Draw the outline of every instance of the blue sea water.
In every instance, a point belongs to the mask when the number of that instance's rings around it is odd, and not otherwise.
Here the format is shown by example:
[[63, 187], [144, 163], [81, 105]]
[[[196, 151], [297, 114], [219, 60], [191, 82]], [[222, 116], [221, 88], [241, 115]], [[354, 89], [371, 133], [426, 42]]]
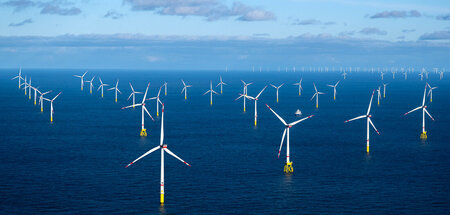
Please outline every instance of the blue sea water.
[[[22, 69], [22, 75], [32, 76], [32, 84], [43, 90], [54, 90], [50, 97], [63, 92], [54, 102], [54, 122], [50, 123], [49, 104], [45, 103], [43, 114], [17, 87], [17, 80], [9, 80], [17, 74], [17, 70], [0, 70], [0, 214], [32, 214], [41, 213], [64, 214], [339, 214], [448, 214], [450, 209], [450, 146], [449, 142], [450, 114], [450, 77], [439, 80], [439, 75], [431, 73], [428, 82], [437, 88], [433, 93], [433, 102], [427, 101], [428, 109], [436, 121], [426, 120], [428, 140], [420, 141], [421, 111], [406, 116], [402, 115], [421, 104], [425, 83], [415, 74], [410, 74], [407, 81], [397, 74], [396, 80], [386, 74], [387, 89], [386, 96], [378, 107], [375, 96], [371, 114], [373, 122], [380, 132], [379, 137], [372, 129], [370, 154], [366, 154], [365, 137], [365, 119], [343, 124], [345, 120], [365, 114], [372, 91], [382, 84], [377, 73], [350, 73], [345, 81], [338, 72], [319, 73], [275, 72], [163, 71], [90, 70], [85, 77], [100, 76], [105, 83], [112, 85], [120, 78], [119, 88], [123, 93], [115, 104], [113, 91], [106, 91], [103, 99], [97, 90], [99, 83], [96, 78], [94, 94], [90, 95], [88, 84], [80, 91], [80, 80], [71, 75], [82, 74], [84, 70], [58, 70]], [[146, 118], [148, 137], [140, 138], [140, 109], [120, 109], [132, 102], [126, 100], [130, 92], [128, 81], [139, 91], [143, 91], [150, 81], [149, 96], [153, 98], [164, 81], [168, 81], [168, 95], [160, 98], [165, 104], [165, 142], [173, 152], [193, 166], [189, 167], [166, 154], [165, 177], [165, 205], [159, 205], [160, 152], [153, 153], [128, 168], [123, 167], [159, 143], [160, 119], [156, 117], [156, 105], [154, 100], [146, 104], [155, 121]], [[286, 149], [285, 144], [278, 160], [277, 155], [284, 126], [263, 104], [268, 104], [288, 122], [297, 120], [293, 113], [299, 108], [304, 114], [316, 116], [294, 126], [290, 133], [290, 149], [295, 173], [287, 175], [283, 173]], [[280, 90], [280, 101], [276, 104], [275, 89], [269, 86], [261, 96], [258, 106], [258, 126], [253, 125], [253, 102], [247, 102], [247, 112], [243, 112], [242, 100], [235, 101], [242, 89], [241, 80], [255, 83], [248, 87], [248, 95], [255, 96], [265, 85], [286, 83]], [[216, 85], [220, 74], [226, 84], [223, 95], [213, 96], [213, 105], [209, 106], [209, 95], [201, 96], [209, 87], [209, 81]], [[320, 96], [318, 110], [310, 99], [314, 92], [313, 83], [325, 94]], [[181, 78], [193, 86], [188, 91], [188, 101], [183, 100]], [[340, 81], [336, 102], [332, 98], [332, 88], [325, 86]], [[303, 76], [303, 94], [298, 96], [297, 86], [292, 86]]]

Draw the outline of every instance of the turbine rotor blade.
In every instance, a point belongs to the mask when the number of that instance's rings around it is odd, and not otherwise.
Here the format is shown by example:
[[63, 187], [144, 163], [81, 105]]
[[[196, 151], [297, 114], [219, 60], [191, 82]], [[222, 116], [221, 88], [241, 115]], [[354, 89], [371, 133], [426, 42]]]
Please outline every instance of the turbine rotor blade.
[[126, 168], [133, 164], [142, 158], [155, 151], [159, 149], [160, 147], [161, 146], [156, 146], [158, 147], [155, 147], [148, 151], [132, 162], [128, 164], [125, 168]]
[[167, 148], [163, 148], [164, 152], [165, 151], [172, 156], [179, 160], [185, 164], [189, 166], [192, 166], [186, 162], [172, 152]]

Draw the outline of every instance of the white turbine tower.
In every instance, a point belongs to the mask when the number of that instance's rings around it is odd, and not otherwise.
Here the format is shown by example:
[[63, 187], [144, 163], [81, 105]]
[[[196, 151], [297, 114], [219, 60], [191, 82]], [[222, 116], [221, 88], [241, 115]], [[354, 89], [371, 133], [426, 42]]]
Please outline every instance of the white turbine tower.
[[333, 96], [334, 94], [333, 99], [336, 100], [336, 89], [340, 81], [340, 80], [334, 85], [326, 85], [333, 88]]
[[366, 141], [367, 149], [367, 153], [369, 153], [369, 145], [370, 147], [369, 139], [370, 141], [369, 134], [370, 128], [369, 124], [371, 125], [376, 132], [377, 132], [379, 136], [380, 134], [374, 125], [370, 118], [372, 117], [370, 114], [371, 107], [374, 93], [376, 91], [373, 91], [372, 94], [369, 105], [366, 115], [362, 115], [351, 119], [344, 122], [346, 123], [355, 120], [363, 118], [366, 118], [367, 120], [367, 137]]
[[83, 75], [79, 76], [81, 75], [73, 75], [73, 76], [81, 79], [81, 91], [83, 91], [84, 81], [84, 77], [88, 71], [86, 71]]
[[429, 91], [427, 95], [428, 96], [430, 96], [430, 102], [432, 102], [432, 93], [434, 89], [439, 88], [437, 87], [432, 87], [427, 83], [428, 88], [429, 86]]
[[[127, 97], [127, 101], [132, 97], [133, 97], [132, 102], [133, 100], [133, 104], [134, 105], [135, 105], [135, 95], [137, 94], [141, 94], [144, 92], [138, 92], [133, 89], [135, 88], [133, 88], [131, 83], [129, 82], [130, 87], [132, 91], [132, 92], [128, 98]], [[133, 106], [133, 108], [135, 108], [134, 106]]]
[[381, 76], [381, 80], [384, 80], [384, 73], [382, 72], [380, 74]]
[[220, 77], [220, 81], [216, 87], [218, 87], [220, 84], [220, 91], [221, 93], [220, 94], [224, 93], [223, 92], [223, 85], [228, 85], [224, 82], [223, 81], [221, 75]]
[[187, 88], [192, 87], [192, 85], [186, 85], [186, 84], [183, 79], [182, 82], [184, 86], [181, 92], [182, 94], [184, 91], [185, 99], [186, 101], [187, 99]]
[[43, 102], [45, 98], [43, 96], [47, 94], [52, 92], [51, 90], [43, 93], [38, 90], [37, 90], [40, 95], [39, 98], [39, 103], [41, 110], [42, 113], [43, 111]]
[[284, 84], [284, 83], [278, 86], [278, 87], [272, 84], [270, 84], [272, 87], [276, 89], [276, 101], [278, 104], [279, 100], [279, 88], [281, 88]]
[[146, 100], [151, 100], [155, 99], [156, 101], [156, 106], [157, 116], [159, 116], [159, 104], [163, 105], [161, 104], [163, 104], [161, 100], [160, 99], [160, 94], [162, 87], [163, 86], [161, 86], [156, 97], [153, 97]]
[[42, 98], [50, 102], [50, 121], [53, 122], [53, 112], [54, 114], [53, 106], [53, 102], [61, 93], [61, 92], [58, 94], [52, 99], [51, 100], [46, 98]]
[[383, 98], [385, 98], [386, 92], [386, 87], [389, 83], [384, 84], [385, 83], [382, 83], [383, 85]]
[[104, 86], [110, 86], [108, 84], [104, 84], [99, 76], [99, 80], [101, 84], [100, 83], [100, 87], [99, 85], [97, 92], [98, 91], [101, 89], [101, 95], [103, 99], [104, 96]]
[[244, 99], [246, 98], [250, 100], [254, 100], [255, 102], [255, 107], [254, 124], [256, 127], [257, 123], [257, 102], [259, 99], [259, 97], [266, 88], [268, 86], [265, 86], [259, 93], [256, 97], [252, 97], [247, 95], [242, 94], [241, 93], [239, 98], [238, 96], [238, 99], [242, 97], [246, 97]]
[[18, 75], [12, 78], [11, 80], [18, 79], [18, 87], [20, 90], [21, 86], [21, 80], [24, 80], [21, 75], [21, 69], [20, 67]]
[[266, 104], [266, 105], [275, 115], [284, 125], [285, 127], [282, 137], [280, 146], [278, 154], [278, 158], [279, 158], [282, 147], [284, 141], [284, 137], [285, 137], [287, 133], [287, 139], [286, 143], [287, 147], [286, 154], [286, 163], [284, 167], [284, 172], [287, 173], [291, 173], [293, 172], [293, 168], [292, 163], [290, 160], [290, 128], [295, 125], [301, 122], [314, 116], [315, 115], [311, 115], [309, 116], [294, 122], [288, 124], [273, 110]]
[[377, 95], [378, 105], [380, 105], [381, 93], [381, 86], [379, 86], [377, 90]]
[[[247, 95], [247, 87], [253, 83], [251, 82], [252, 83], [247, 83], [242, 80], [240, 81], [242, 82], [244, 86], [243, 87], [243, 93], [241, 94]], [[244, 100], [243, 104], [244, 112], [246, 111], [246, 101], [244, 96], [243, 100]], [[237, 100], [241, 97], [239, 97], [235, 100]]]
[[212, 85], [212, 81], [210, 81], [210, 90], [206, 91], [203, 95], [207, 95], [205, 94], [210, 93], [210, 106], [212, 106], [212, 100], [213, 102], [212, 97], [213, 93], [217, 94], [218, 96], [219, 94], [213, 90]]
[[293, 85], [298, 85], [298, 92], [299, 96], [301, 96], [301, 92], [303, 88], [302, 87], [302, 77], [298, 83], [294, 83]]
[[315, 96], [316, 98], [316, 108], [318, 108], [318, 103], [319, 105], [318, 100], [319, 94], [326, 94], [322, 92], [320, 92], [318, 91], [315, 85], [315, 83], [313, 83], [315, 91], [315, 93], [311, 99], [312, 100]]
[[37, 102], [36, 104], [37, 98], [38, 88], [40, 87], [31, 87], [34, 91], [34, 104], [36, 107]]
[[118, 88], [119, 80], [117, 80], [115, 87], [108, 89], [109, 90], [114, 90], [115, 92], [115, 101], [117, 104], [117, 94], [118, 96], [117, 92], [119, 92], [121, 94], [122, 94], [120, 90]]
[[140, 136], [147, 136], [147, 134], [144, 123], [144, 111], [148, 114], [153, 121], [155, 120], [153, 118], [145, 106], [147, 104], [145, 103], [148, 90], [150, 83], [148, 83], [148, 85], [144, 94], [144, 96], [142, 102], [137, 104], [132, 105], [124, 107], [122, 107], [122, 109], [126, 109], [132, 107], [141, 106], [141, 129]]
[[165, 97], [167, 94], [167, 82], [164, 82], [163, 86], [165, 87]]
[[161, 149], [161, 167], [160, 188], [160, 203], [164, 205], [164, 185], [165, 187], [164, 180], [164, 152], [165, 152], [179, 160], [185, 164], [189, 166], [192, 166], [186, 162], [172, 152], [168, 149], [166, 144], [164, 144], [164, 104], [162, 104], [162, 111], [161, 126], [160, 145], [151, 149], [135, 160], [129, 164], [124, 168], [126, 168], [133, 164], [144, 157], [155, 151], [159, 149]]
[[23, 87], [24, 91], [24, 94], [27, 95], [27, 86], [28, 88], [27, 76], [25, 76], [24, 81], [25, 82], [20, 85], [24, 85], [24, 89]]
[[94, 86], [93, 87], [93, 82], [95, 77], [96, 76], [92, 77], [92, 79], [85, 82], [89, 83], [90, 93], [91, 94], [92, 94], [92, 90]]
[[423, 97], [422, 106], [420, 106], [404, 114], [405, 115], [406, 115], [417, 110], [422, 109], [422, 132], [420, 136], [421, 139], [427, 139], [427, 131], [425, 129], [425, 112], [434, 122], [434, 119], [427, 110], [427, 106], [425, 104], [426, 90], [427, 86], [426, 84]]
[[342, 75], [345, 81], [347, 75], [348, 74], [344, 71]]
[[31, 91], [32, 87], [31, 82], [32, 84], [31, 80], [31, 76], [29, 79], [28, 88], [28, 93], [30, 101], [31, 99]]

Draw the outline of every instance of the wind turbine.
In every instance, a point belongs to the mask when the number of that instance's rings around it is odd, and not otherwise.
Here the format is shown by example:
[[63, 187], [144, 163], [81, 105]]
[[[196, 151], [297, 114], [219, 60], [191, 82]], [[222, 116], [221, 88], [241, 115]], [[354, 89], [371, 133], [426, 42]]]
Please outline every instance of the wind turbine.
[[266, 104], [266, 105], [275, 115], [284, 125], [285, 127], [282, 137], [280, 146], [278, 154], [278, 158], [279, 158], [282, 147], [284, 141], [284, 137], [285, 137], [287, 133], [287, 139], [286, 143], [287, 147], [286, 156], [286, 163], [284, 167], [284, 172], [287, 173], [291, 173], [293, 172], [293, 168], [292, 163], [290, 160], [290, 137], [289, 133], [291, 127], [301, 122], [314, 116], [315, 115], [311, 115], [309, 116], [294, 122], [288, 124], [273, 110]]
[[221, 75], [220, 77], [220, 81], [216, 87], [218, 87], [220, 84], [220, 88], [221, 92], [220, 90], [221, 93], [220, 94], [224, 93], [223, 92], [223, 85], [228, 85], [224, 82], [223, 81]]
[[369, 131], [370, 129], [369, 124], [370, 124], [376, 132], [377, 132], [379, 136], [380, 134], [374, 125], [370, 118], [373, 116], [371, 115], [370, 114], [370, 113], [373, 97], [375, 91], [373, 91], [372, 94], [369, 105], [366, 115], [362, 115], [351, 119], [344, 122], [346, 123], [355, 120], [363, 118], [366, 118], [367, 120], [367, 153], [369, 153], [369, 145], [370, 147], [369, 140]]
[[[132, 86], [131, 82], [129, 82], [129, 84], [132, 90], [132, 92], [128, 98], [127, 97], [127, 101], [132, 97], [133, 97], [132, 102], [133, 100], [133, 104], [134, 105], [135, 105], [135, 94], [142, 94], [142, 92], [139, 92], [135, 91], [133, 87]], [[133, 108], [135, 108], [134, 106], [133, 106]]]
[[20, 90], [21, 86], [21, 79], [24, 80], [21, 75], [21, 69], [20, 67], [18, 75], [12, 78], [11, 80], [18, 79], [18, 87]]
[[319, 94], [326, 94], [322, 92], [320, 92], [318, 91], [315, 85], [315, 83], [313, 83], [315, 91], [315, 93], [311, 99], [312, 100], [315, 96], [316, 98], [316, 108], [318, 108], [318, 100]]
[[151, 100], [156, 99], [156, 104], [157, 116], [159, 116], [159, 104], [163, 105], [161, 104], [163, 104], [160, 99], [159, 99], [162, 86], [161, 86], [156, 97], [153, 97], [146, 100]]
[[380, 74], [381, 76], [381, 80], [384, 80], [384, 73], [382, 72]]
[[88, 71], [86, 71], [83, 75], [79, 76], [81, 75], [74, 75], [72, 76], [77, 77], [81, 79], [81, 91], [83, 91], [84, 81], [84, 77]]
[[85, 82], [89, 83], [90, 89], [90, 94], [92, 94], [92, 90], [94, 86], [93, 85], [93, 81], [95, 77], [96, 76], [92, 77], [92, 79]]
[[432, 91], [437, 88], [439, 87], [431, 87], [427, 82], [427, 85], [429, 88], [428, 96], [430, 96], [430, 102], [432, 102]]
[[206, 91], [203, 95], [207, 95], [205, 94], [210, 93], [210, 104], [212, 107], [212, 97], [213, 93], [217, 94], [218, 96], [219, 94], [213, 90], [212, 85], [212, 81], [210, 81], [210, 90]]
[[39, 87], [32, 87], [32, 88], [34, 91], [34, 105], [36, 106], [37, 95], [38, 91], [37, 93]]
[[257, 124], [257, 102], [259, 99], [259, 97], [266, 88], [268, 86], [265, 86], [256, 97], [252, 97], [247, 95], [241, 94], [241, 95], [238, 99], [241, 97], [246, 97], [247, 99], [254, 100], [255, 102], [255, 108], [254, 123], [255, 127]]
[[427, 110], [427, 106], [425, 105], [425, 101], [427, 85], [425, 85], [425, 88], [423, 97], [422, 106], [417, 107], [406, 113], [403, 115], [406, 115], [417, 110], [422, 109], [422, 132], [420, 136], [421, 139], [427, 139], [427, 131], [425, 129], [425, 112], [434, 122], [434, 119]]
[[117, 93], [118, 91], [121, 95], [122, 94], [120, 90], [118, 88], [119, 80], [117, 80], [115, 87], [108, 89], [109, 90], [114, 90], [115, 92], [115, 101], [117, 104]]
[[50, 111], [50, 121], [53, 122], [53, 111], [54, 113], [53, 108], [53, 102], [61, 93], [61, 92], [58, 94], [52, 99], [51, 100], [46, 98], [42, 98], [50, 102], [50, 108], [51, 106]]
[[335, 97], [333, 97], [335, 101], [336, 99], [336, 88], [338, 85], [340, 81], [340, 80], [334, 85], [326, 85], [333, 88], [334, 95], [333, 93], [334, 96]]
[[272, 87], [276, 89], [276, 92], [277, 104], [279, 100], [278, 96], [279, 98], [279, 88], [281, 88], [284, 84], [284, 83], [278, 86], [278, 87], [274, 85], [270, 84]]
[[20, 85], [24, 85], [24, 89], [23, 87], [24, 90], [24, 94], [27, 95], [27, 89], [28, 85], [27, 80], [27, 76], [25, 76], [24, 81], [25, 82]]
[[104, 90], [104, 86], [110, 86], [108, 84], [104, 84], [99, 76], [99, 80], [101, 84], [100, 83], [100, 87], [99, 85], [97, 92], [98, 91], [101, 89], [101, 93], [102, 99], [104, 97], [103, 94]]
[[163, 86], [165, 87], [165, 97], [167, 94], [167, 82], [164, 82]]
[[182, 94], [184, 91], [185, 96], [185, 100], [187, 100], [187, 88], [192, 87], [192, 85], [186, 85], [186, 84], [183, 79], [182, 82], [184, 86], [181, 92]]
[[385, 83], [382, 83], [383, 85], [383, 98], [385, 98], [386, 87], [389, 83], [384, 84]]
[[31, 80], [31, 76], [29, 79], [28, 88], [28, 93], [30, 101], [31, 99], [31, 91], [32, 87], [31, 82], [32, 84]]
[[150, 83], [148, 83], [148, 85], [144, 94], [144, 96], [142, 102], [137, 104], [132, 105], [124, 107], [122, 107], [122, 109], [126, 109], [132, 107], [140, 106], [142, 107], [141, 122], [142, 127], [141, 128], [140, 136], [147, 136], [147, 134], [146, 130], [144, 126], [144, 111], [148, 114], [153, 121], [154, 121], [153, 117], [151, 115], [148, 111], [146, 107], [145, 108], [146, 103], [145, 102], [148, 90]]
[[[243, 87], [243, 94], [246, 95], [247, 95], [247, 87], [253, 83], [251, 82], [252, 83], [247, 83], [242, 80], [240, 81], [242, 82], [244, 86]], [[244, 96], [243, 100], [244, 100], [243, 104], [244, 110], [245, 113], [246, 109], [246, 101]], [[235, 100], [237, 100], [241, 97], [239, 97]]]
[[126, 168], [133, 164], [142, 158], [159, 149], [161, 149], [161, 167], [160, 188], [160, 203], [164, 205], [164, 156], [164, 152], [165, 152], [179, 160], [185, 164], [189, 166], [192, 166], [186, 162], [176, 155], [171, 151], [167, 148], [167, 144], [164, 144], [164, 104], [162, 104], [162, 111], [161, 126], [160, 145], [155, 147], [151, 149], [135, 160], [127, 165], [125, 168]]
[[301, 83], [302, 85], [302, 77], [298, 83], [294, 83], [293, 85], [298, 85], [298, 92], [299, 96], [301, 96], [301, 92], [303, 88], [302, 89]]
[[344, 71], [342, 75], [345, 81], [347, 75], [348, 74]]
[[41, 112], [43, 112], [43, 103], [44, 97], [43, 97], [44, 95], [52, 92], [51, 90], [43, 93], [38, 90], [37, 90], [40, 94], [39, 99], [40, 109], [41, 107]]
[[378, 105], [380, 105], [381, 91], [381, 86], [379, 86], [377, 90], [377, 95]]

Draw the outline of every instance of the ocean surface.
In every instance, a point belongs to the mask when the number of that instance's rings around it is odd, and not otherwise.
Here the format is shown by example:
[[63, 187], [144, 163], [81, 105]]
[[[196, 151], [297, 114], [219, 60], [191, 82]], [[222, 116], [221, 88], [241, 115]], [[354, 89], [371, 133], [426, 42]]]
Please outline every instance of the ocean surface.
[[[54, 103], [54, 123], [50, 122], [49, 103], [45, 102], [44, 113], [18, 89], [17, 80], [9, 80], [17, 74], [18, 70], [7, 69], [0, 72], [0, 214], [281, 214], [448, 214], [450, 210], [450, 77], [446, 73], [441, 81], [438, 74], [430, 73], [427, 81], [438, 88], [433, 91], [433, 102], [427, 101], [428, 110], [435, 120], [426, 117], [427, 141], [420, 140], [422, 111], [403, 116], [405, 112], [421, 105], [425, 82], [415, 73], [408, 74], [408, 81], [398, 72], [394, 81], [389, 73], [384, 81], [389, 83], [385, 96], [377, 106], [375, 95], [371, 113], [373, 122], [381, 135], [371, 130], [370, 154], [366, 153], [366, 123], [363, 119], [344, 124], [344, 121], [366, 113], [372, 91], [381, 85], [380, 74], [367, 72], [350, 72], [345, 81], [339, 72], [295, 72], [207, 71], [169, 71], [89, 70], [86, 80], [96, 75], [94, 93], [89, 95], [89, 84], [80, 91], [80, 80], [72, 75], [81, 75], [85, 70], [58, 70], [22, 69], [22, 75], [32, 76], [32, 84], [45, 91], [52, 90], [50, 98], [62, 92]], [[137, 91], [143, 91], [150, 81], [149, 97], [154, 97], [165, 80], [168, 84], [168, 95], [161, 94], [161, 99], [165, 104], [165, 142], [170, 150], [192, 165], [188, 167], [169, 155], [165, 154], [165, 205], [159, 206], [160, 152], [152, 153], [128, 168], [123, 167], [160, 143], [160, 118], [156, 117], [156, 105], [154, 100], [147, 102], [147, 106], [155, 121], [146, 116], [147, 138], [139, 137], [141, 114], [140, 108], [121, 110], [132, 102], [126, 100], [130, 92], [129, 81]], [[293, 174], [283, 174], [286, 149], [284, 144], [279, 160], [277, 155], [284, 126], [264, 104], [269, 105], [289, 123], [299, 119], [293, 113], [299, 108], [304, 116], [316, 115], [290, 128], [290, 147], [294, 170]], [[276, 103], [276, 90], [269, 86], [261, 95], [258, 106], [258, 126], [253, 126], [254, 102], [247, 100], [247, 111], [243, 112], [243, 100], [234, 101], [242, 91], [242, 80], [255, 83], [248, 87], [248, 95], [255, 96], [265, 85], [286, 83], [280, 89], [279, 103]], [[228, 85], [223, 88], [223, 95], [213, 95], [213, 106], [209, 105], [209, 95], [201, 96], [209, 89], [210, 79], [216, 86], [220, 74]], [[97, 89], [99, 75], [106, 84], [113, 85], [119, 78], [119, 101], [115, 104], [113, 91], [106, 91], [103, 99]], [[313, 81], [323, 94], [319, 99], [319, 109], [315, 108]], [[188, 100], [183, 99], [181, 78], [192, 86], [188, 91]], [[336, 102], [332, 98], [332, 88], [325, 86], [339, 81]], [[297, 86], [291, 85], [303, 77], [303, 91], [299, 97]]]

